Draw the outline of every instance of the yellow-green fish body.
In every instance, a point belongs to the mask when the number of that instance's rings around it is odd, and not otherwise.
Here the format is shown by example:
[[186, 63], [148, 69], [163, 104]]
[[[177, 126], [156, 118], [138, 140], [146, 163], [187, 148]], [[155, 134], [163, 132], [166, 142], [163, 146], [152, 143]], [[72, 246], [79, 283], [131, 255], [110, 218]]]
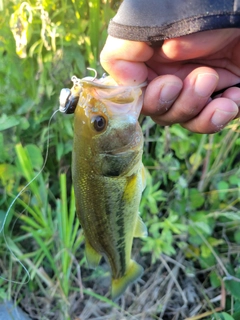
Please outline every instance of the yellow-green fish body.
[[133, 237], [146, 236], [146, 229], [138, 213], [142, 192], [145, 186], [144, 168], [142, 164], [143, 138], [138, 119], [142, 104], [142, 90], [138, 87], [117, 87], [115, 82], [109, 77], [102, 80], [100, 84], [94, 81], [83, 81], [78, 104], [74, 113], [74, 139], [72, 173], [76, 200], [76, 209], [86, 238], [86, 255], [89, 266], [96, 267], [102, 256], [106, 259], [111, 269], [112, 279], [112, 298], [116, 299], [124, 292], [129, 283], [133, 282], [141, 276], [143, 271], [142, 267], [131, 259], [131, 253]]

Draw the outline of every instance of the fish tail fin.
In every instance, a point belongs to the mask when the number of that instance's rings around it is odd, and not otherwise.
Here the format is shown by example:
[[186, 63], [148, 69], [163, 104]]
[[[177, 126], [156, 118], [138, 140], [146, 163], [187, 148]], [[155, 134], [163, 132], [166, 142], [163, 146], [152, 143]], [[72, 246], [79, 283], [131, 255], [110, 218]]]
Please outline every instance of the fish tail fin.
[[112, 279], [112, 297], [113, 301], [117, 300], [124, 292], [129, 284], [133, 283], [134, 282], [139, 278], [142, 276], [144, 269], [143, 271], [143, 267], [133, 260], [131, 260], [128, 269], [123, 277], [116, 279]]

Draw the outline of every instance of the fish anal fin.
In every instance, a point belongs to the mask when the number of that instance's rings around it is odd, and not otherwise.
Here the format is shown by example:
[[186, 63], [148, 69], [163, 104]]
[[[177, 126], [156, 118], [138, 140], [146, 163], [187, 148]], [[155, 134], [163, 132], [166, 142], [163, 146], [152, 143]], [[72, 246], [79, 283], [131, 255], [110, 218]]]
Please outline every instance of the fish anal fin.
[[137, 219], [135, 228], [134, 233], [134, 237], [147, 237], [148, 233], [147, 228], [143, 221], [142, 222], [142, 218], [138, 215], [138, 219]]
[[111, 291], [113, 301], [117, 300], [125, 291], [129, 284], [133, 283], [142, 276], [143, 272], [144, 271], [142, 266], [141, 266], [133, 260], [131, 260], [130, 263], [129, 267], [126, 272], [124, 276], [120, 278], [116, 279], [112, 279], [112, 293]]
[[89, 268], [94, 269], [99, 265], [100, 261], [102, 256], [92, 247], [90, 243], [86, 240], [85, 243], [85, 253], [88, 265]]

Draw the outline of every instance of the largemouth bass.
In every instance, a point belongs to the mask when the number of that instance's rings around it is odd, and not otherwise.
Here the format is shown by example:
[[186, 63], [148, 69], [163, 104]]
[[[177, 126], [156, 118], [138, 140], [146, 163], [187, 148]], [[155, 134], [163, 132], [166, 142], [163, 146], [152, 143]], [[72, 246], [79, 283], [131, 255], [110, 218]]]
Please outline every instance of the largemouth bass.
[[141, 86], [131, 87], [118, 86], [112, 78], [107, 77], [98, 80], [86, 78], [80, 80], [72, 90], [72, 98], [67, 101], [70, 108], [73, 100], [74, 122], [74, 137], [72, 161], [72, 175], [76, 201], [76, 209], [85, 237], [85, 249], [88, 265], [93, 268], [98, 265], [102, 256], [106, 259], [111, 269], [112, 281], [112, 299], [115, 300], [120, 297], [129, 284], [137, 280], [143, 274], [143, 268], [131, 258], [133, 238], [147, 235], [146, 228], [141, 219], [138, 211], [142, 192], [145, 186], [145, 175], [142, 162], [143, 142], [143, 136], [138, 120], [142, 105], [142, 93]]

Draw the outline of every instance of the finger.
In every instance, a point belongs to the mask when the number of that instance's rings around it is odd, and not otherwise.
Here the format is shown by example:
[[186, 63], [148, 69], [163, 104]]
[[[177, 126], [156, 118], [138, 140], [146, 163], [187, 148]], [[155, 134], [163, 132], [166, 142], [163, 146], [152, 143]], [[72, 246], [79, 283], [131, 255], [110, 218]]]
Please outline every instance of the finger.
[[213, 54], [216, 52], [220, 52], [220, 50], [229, 45], [234, 39], [240, 35], [240, 29], [221, 29], [219, 30], [213, 30], [205, 31], [177, 38], [165, 40], [163, 46], [156, 51], [155, 57], [161, 61], [163, 59], [167, 59], [181, 61], [203, 57], [207, 55]]
[[240, 117], [240, 88], [236, 87], [233, 87], [228, 89], [223, 92], [222, 97], [228, 98], [229, 99], [235, 102], [239, 108], [238, 107], [238, 112], [236, 116], [234, 117], [236, 118]]
[[[168, 102], [168, 111], [164, 115], [162, 111], [165, 107], [165, 104], [160, 102], [166, 100], [161, 98], [162, 92], [160, 88], [159, 100], [151, 101], [146, 91], [146, 96], [144, 100], [144, 108], [145, 114], [148, 109], [148, 114], [158, 118], [157, 122], [163, 125], [184, 122], [189, 121], [200, 113], [207, 103], [211, 95], [214, 91], [217, 85], [218, 81], [218, 75], [216, 71], [210, 68], [205, 67], [201, 67], [196, 69], [187, 76], [183, 82], [183, 88], [180, 94], [177, 99], [172, 101], [172, 106]], [[164, 78], [162, 76], [162, 81]], [[151, 84], [150, 82], [149, 88]], [[152, 104], [151, 106], [150, 101]]]
[[109, 36], [103, 49], [100, 55], [100, 61], [103, 67], [118, 83], [128, 85], [134, 85], [139, 84], [143, 82], [147, 79], [148, 73], [148, 69], [144, 62], [150, 59], [153, 54], [153, 49], [143, 42], [131, 41], [119, 39]]
[[222, 93], [221, 97], [224, 97], [229, 99], [233, 101], [239, 106], [240, 106], [240, 88], [236, 87], [231, 87], [233, 88], [229, 88]]
[[[211, 66], [211, 64], [208, 60], [197, 63], [181, 63], [177, 62], [169, 63], [158, 63], [151, 59], [147, 64], [151, 69], [155, 70], [156, 74], [160, 76], [160, 75], [173, 74], [183, 80], [191, 73], [202, 65], [216, 71], [219, 77], [218, 84], [216, 88], [216, 91], [232, 86], [240, 82], [240, 76], [237, 76], [237, 73], [240, 73], [240, 71], [238, 71], [232, 67], [232, 71], [222, 68], [224, 67]], [[228, 63], [228, 67], [229, 65], [231, 63]]]
[[222, 129], [232, 120], [236, 117], [239, 111], [239, 108], [235, 102], [226, 98], [218, 98], [211, 101], [203, 110], [198, 116], [191, 120], [180, 125], [193, 132], [202, 133], [214, 133]]
[[164, 75], [166, 76], [161, 76], [154, 79], [147, 87], [144, 96], [144, 104], [142, 109], [142, 113], [146, 115], [152, 115], [154, 114], [161, 115], [167, 112], [171, 107], [179, 95], [181, 91], [183, 86], [183, 82], [177, 77], [173, 75]]

